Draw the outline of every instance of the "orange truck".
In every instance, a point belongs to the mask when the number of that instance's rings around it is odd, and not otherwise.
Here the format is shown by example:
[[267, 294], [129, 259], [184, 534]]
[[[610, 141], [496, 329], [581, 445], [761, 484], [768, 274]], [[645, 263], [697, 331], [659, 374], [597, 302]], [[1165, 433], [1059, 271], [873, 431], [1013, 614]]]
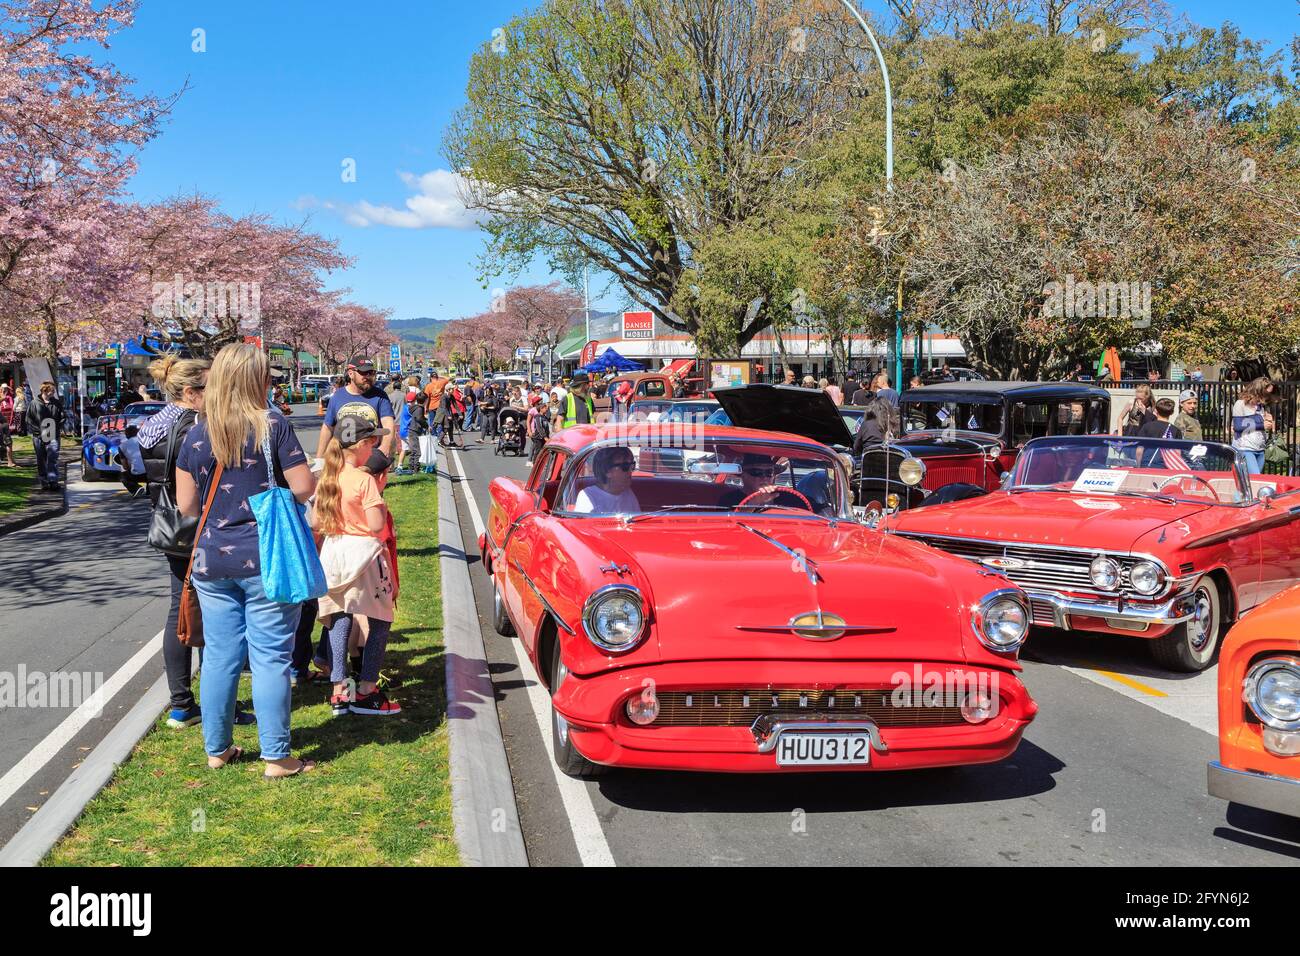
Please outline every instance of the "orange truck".
[[1231, 802], [1300, 818], [1300, 585], [1296, 585], [1270, 599], [1241, 620], [1228, 634], [1221, 650], [1218, 675], [1219, 759], [1208, 765], [1208, 793]]

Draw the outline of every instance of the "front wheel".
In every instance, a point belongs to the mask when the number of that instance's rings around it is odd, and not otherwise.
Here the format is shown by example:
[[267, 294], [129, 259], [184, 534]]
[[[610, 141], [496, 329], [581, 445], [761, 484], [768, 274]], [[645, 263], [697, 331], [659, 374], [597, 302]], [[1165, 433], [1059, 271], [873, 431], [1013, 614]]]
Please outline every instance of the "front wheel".
[[[573, 744], [568, 724], [552, 703], [551, 707], [553, 747], [556, 764], [565, 775], [576, 778], [589, 779], [602, 775], [609, 769], [605, 766], [591, 762], [580, 753]], [[554, 649], [554, 661], [552, 665], [551, 684], [552, 696], [557, 692], [568, 675], [568, 671], [563, 663], [559, 646]]]
[[82, 480], [86, 482], [97, 482], [103, 479], [100, 471], [91, 466], [83, 464], [82, 475]]
[[1195, 593], [1195, 608], [1192, 618], [1176, 626], [1167, 634], [1150, 642], [1152, 654], [1160, 665], [1174, 671], [1187, 673], [1203, 671], [1211, 665], [1217, 652], [1222, 630], [1221, 600], [1218, 587], [1213, 580], [1207, 578], [1198, 584]]

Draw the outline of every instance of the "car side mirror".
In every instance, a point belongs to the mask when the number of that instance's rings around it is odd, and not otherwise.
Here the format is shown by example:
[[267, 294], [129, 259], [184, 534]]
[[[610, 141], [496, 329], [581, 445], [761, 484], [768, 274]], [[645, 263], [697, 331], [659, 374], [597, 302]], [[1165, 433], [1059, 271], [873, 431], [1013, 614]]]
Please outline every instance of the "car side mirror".
[[1276, 491], [1274, 487], [1266, 485], [1260, 488], [1257, 494], [1258, 499], [1267, 510], [1273, 508], [1272, 500], [1276, 495]]
[[999, 488], [1005, 489], [1009, 484], [1011, 477], [1011, 473], [1005, 471], [1001, 473], [999, 480]]

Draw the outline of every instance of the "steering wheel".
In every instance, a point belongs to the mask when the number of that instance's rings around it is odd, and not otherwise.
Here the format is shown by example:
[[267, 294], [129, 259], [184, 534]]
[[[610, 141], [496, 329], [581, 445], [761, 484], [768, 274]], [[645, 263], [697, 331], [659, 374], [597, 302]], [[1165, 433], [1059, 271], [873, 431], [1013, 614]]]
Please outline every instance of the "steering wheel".
[[745, 506], [754, 498], [767, 494], [775, 494], [794, 498], [798, 500], [799, 505], [780, 505], [779, 499], [768, 504], [793, 507], [801, 506], [810, 512], [814, 510], [812, 504], [805, 495], [789, 487], [778, 485], [767, 485], [748, 495], [735, 505], [735, 508], [741, 508]]
[[1168, 477], [1160, 482], [1154, 491], [1159, 494], [1171, 483], [1185, 479], [1190, 479], [1199, 482], [1205, 486], [1218, 502], [1222, 501], [1217, 491], [1209, 481], [1201, 476], [1190, 473], [1178, 473]]

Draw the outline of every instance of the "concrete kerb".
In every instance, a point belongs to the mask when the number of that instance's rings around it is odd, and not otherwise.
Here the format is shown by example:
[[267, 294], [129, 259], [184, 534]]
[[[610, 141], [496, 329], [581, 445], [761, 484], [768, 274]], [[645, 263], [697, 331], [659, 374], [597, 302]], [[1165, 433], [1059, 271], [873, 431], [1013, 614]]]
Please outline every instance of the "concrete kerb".
[[528, 862], [485, 649], [454, 494], [454, 484], [445, 450], [439, 448], [437, 459], [439, 506], [439, 544], [446, 669], [447, 713], [449, 723], [453, 824], [462, 860], [470, 866], [527, 866]]

